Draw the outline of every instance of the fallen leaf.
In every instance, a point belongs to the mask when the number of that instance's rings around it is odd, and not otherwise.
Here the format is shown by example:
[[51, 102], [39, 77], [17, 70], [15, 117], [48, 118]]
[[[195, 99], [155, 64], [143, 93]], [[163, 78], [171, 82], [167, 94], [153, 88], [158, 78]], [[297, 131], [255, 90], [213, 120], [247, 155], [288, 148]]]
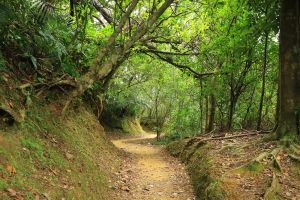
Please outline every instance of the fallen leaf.
[[7, 104], [8, 104], [10, 108], [13, 108], [14, 107], [12, 101], [10, 99]]
[[14, 197], [18, 196], [17, 195], [17, 192], [11, 188], [9, 188], [5, 190], [9, 193], [9, 196]]
[[8, 166], [7, 164], [6, 169], [10, 175], [10, 176], [14, 176], [16, 174], [16, 170], [13, 166], [9, 165]]
[[130, 190], [128, 186], [123, 186], [122, 185], [121, 190], [128, 192], [130, 192]]

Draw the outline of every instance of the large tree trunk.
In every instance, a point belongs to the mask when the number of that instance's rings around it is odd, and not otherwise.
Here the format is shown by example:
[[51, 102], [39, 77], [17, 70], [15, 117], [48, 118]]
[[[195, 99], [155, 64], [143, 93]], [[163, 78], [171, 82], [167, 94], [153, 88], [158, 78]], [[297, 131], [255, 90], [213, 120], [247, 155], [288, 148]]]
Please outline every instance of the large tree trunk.
[[280, 138], [284, 136], [289, 136], [293, 137], [299, 134], [299, 123], [300, 101], [300, 4], [299, 0], [283, 0], [281, 10], [280, 35], [280, 69], [279, 92], [280, 97], [279, 114], [279, 122], [277, 130], [277, 136]]

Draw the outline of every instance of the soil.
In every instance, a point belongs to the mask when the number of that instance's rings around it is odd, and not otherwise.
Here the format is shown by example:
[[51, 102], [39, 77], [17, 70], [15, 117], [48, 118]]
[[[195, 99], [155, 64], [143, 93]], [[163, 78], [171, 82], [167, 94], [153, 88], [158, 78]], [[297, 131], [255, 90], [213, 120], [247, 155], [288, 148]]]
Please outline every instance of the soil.
[[[196, 183], [195, 188], [200, 188], [201, 190], [197, 191], [197, 195], [203, 199], [215, 199], [246, 200], [271, 200], [275, 199], [300, 200], [300, 174], [299, 161], [291, 158], [289, 151], [290, 149], [269, 138], [269, 136], [257, 135], [258, 134], [242, 137], [233, 137], [245, 133], [225, 133], [224, 136], [231, 139], [220, 139], [203, 138], [194, 144], [185, 148], [190, 139], [176, 141], [168, 145], [168, 149], [172, 155], [180, 157], [186, 164], [194, 183]], [[204, 187], [202, 179], [207, 173], [212, 181], [207, 187]], [[295, 146], [296, 151], [298, 157], [299, 146]], [[209, 194], [215, 194], [215, 196], [205, 196]], [[190, 152], [194, 152], [191, 157], [186, 157], [192, 153]], [[205, 145], [199, 141], [206, 141]], [[202, 158], [207, 156], [207, 160]], [[213, 183], [218, 183], [217, 187]]]
[[113, 143], [119, 148], [125, 151], [126, 155], [124, 159], [122, 169], [115, 174], [117, 178], [110, 187], [115, 190], [113, 198], [115, 200], [125, 200], [129, 199], [140, 200], [191, 200], [195, 199], [192, 187], [190, 183], [189, 177], [186, 172], [184, 165], [168, 154], [161, 146], [153, 145], [145, 141], [155, 137], [155, 135], [149, 134], [132, 138], [120, 139], [113, 140]]

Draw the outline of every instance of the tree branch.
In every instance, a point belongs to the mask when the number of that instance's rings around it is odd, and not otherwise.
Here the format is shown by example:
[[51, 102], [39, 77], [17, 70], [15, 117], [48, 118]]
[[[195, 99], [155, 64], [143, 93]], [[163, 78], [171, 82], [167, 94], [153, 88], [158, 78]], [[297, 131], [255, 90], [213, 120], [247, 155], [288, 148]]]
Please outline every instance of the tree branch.
[[98, 1], [94, 0], [93, 1], [93, 5], [96, 10], [100, 12], [100, 13], [106, 21], [110, 24], [114, 23], [113, 22], [113, 19], [110, 14], [106, 11]]
[[155, 49], [149, 48], [146, 50], [145, 51], [152, 53], [159, 54], [172, 55], [187, 56], [195, 55], [199, 55], [199, 53], [195, 53], [181, 52], [174, 52], [162, 51]]
[[[166, 62], [176, 67], [177, 68], [181, 69], [182, 71], [185, 70], [189, 71], [195, 78], [200, 79], [204, 77], [204, 76], [208, 76], [216, 74], [214, 73], [216, 72], [199, 73], [192, 69], [191, 67], [174, 62], [173, 58], [170, 56], [165, 56], [165, 57], [160, 54], [162, 52], [158, 50], [154, 47], [146, 44], [145, 46], [149, 48], [150, 47], [152, 51], [147, 50], [143, 50], [141, 51], [147, 55], [149, 55], [148, 52], [152, 53], [158, 58], [161, 60]], [[166, 53], [170, 53], [167, 55], [180, 55], [181, 53], [176, 54], [177, 53], [176, 52], [164, 52]]]

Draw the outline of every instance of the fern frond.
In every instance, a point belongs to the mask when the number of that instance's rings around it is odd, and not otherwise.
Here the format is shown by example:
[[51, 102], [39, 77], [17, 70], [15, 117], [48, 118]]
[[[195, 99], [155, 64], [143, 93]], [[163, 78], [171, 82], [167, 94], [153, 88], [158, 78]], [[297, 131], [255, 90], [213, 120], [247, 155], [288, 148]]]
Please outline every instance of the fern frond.
[[41, 0], [32, 0], [32, 9], [33, 9], [37, 10], [38, 18], [38, 22], [44, 22], [45, 19], [47, 15], [53, 15], [54, 11], [55, 11], [55, 7], [53, 1]]

